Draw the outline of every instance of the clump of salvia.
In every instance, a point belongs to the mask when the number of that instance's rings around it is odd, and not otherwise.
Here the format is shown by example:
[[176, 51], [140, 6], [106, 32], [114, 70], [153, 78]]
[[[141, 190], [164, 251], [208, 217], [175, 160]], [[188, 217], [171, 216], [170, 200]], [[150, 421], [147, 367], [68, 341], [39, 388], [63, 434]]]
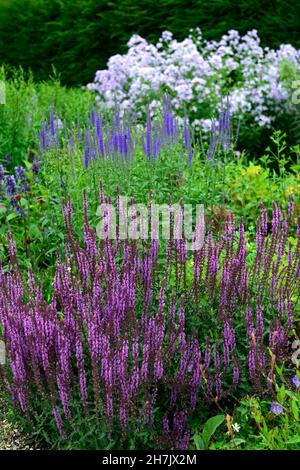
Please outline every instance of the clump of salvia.
[[[51, 302], [46, 302], [39, 282], [36, 286], [33, 273], [29, 271], [28, 280], [24, 281], [18, 264], [14, 239], [8, 234], [9, 268], [0, 274], [0, 321], [8, 356], [9, 370], [2, 366], [1, 375], [16, 404], [29, 417], [38, 397], [48, 397], [56, 424], [62, 436], [66, 437], [66, 423], [74, 424], [72, 412], [75, 399], [82, 408], [82, 416], [87, 418], [92, 415], [105, 420], [108, 435], [118, 432], [125, 436], [131, 423], [144, 423], [155, 427], [161, 443], [169, 448], [184, 449], [189, 446], [189, 417], [196, 409], [199, 402], [219, 402], [239, 386], [241, 375], [259, 391], [268, 388], [272, 394], [274, 364], [288, 357], [294, 322], [295, 301], [299, 293], [300, 265], [300, 221], [298, 221], [296, 245], [289, 244], [289, 235], [293, 221], [293, 205], [291, 201], [285, 215], [274, 202], [273, 219], [269, 222], [263, 205], [257, 224], [255, 257], [249, 263], [243, 222], [236, 228], [232, 217], [227, 219], [224, 233], [216, 239], [209, 230], [202, 248], [192, 254], [193, 264], [188, 253], [185, 239], [168, 241], [163, 266], [157, 241], [120, 240], [117, 227], [115, 240], [106, 239], [98, 240], [94, 229], [88, 224], [86, 195], [84, 197], [84, 246], [77, 241], [72, 224], [72, 206], [70, 200], [63, 205], [66, 233], [65, 259], [58, 257]], [[106, 200], [101, 190], [101, 202]], [[186, 274], [192, 269], [192, 279]]]

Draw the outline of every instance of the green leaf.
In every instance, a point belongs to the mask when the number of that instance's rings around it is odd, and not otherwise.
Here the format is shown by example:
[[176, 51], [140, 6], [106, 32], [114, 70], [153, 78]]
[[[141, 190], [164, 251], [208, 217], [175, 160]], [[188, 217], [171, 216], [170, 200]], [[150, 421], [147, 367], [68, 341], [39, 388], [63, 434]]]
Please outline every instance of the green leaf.
[[201, 436], [199, 435], [194, 435], [193, 438], [195, 442], [196, 448], [198, 450], [205, 450], [205, 444]]
[[287, 441], [286, 440], [286, 444], [296, 444], [300, 442], [300, 436], [295, 436], [294, 438], [290, 439]]
[[300, 420], [299, 419], [299, 410], [297, 401], [294, 397], [291, 401], [291, 407], [293, 415], [296, 421]]
[[279, 366], [275, 364], [275, 368], [277, 373], [278, 373], [279, 377], [281, 377], [282, 379], [283, 375], [283, 367], [279, 367]]
[[238, 445], [248, 442], [244, 439], [240, 438], [235, 438], [235, 444]]
[[278, 393], [277, 398], [279, 403], [282, 403], [286, 395], [286, 391], [285, 390], [284, 385], [282, 385]]
[[202, 435], [205, 445], [208, 446], [208, 444], [211, 438], [220, 424], [225, 420], [224, 415], [217, 415], [207, 420], [209, 421], [205, 423], [203, 430]]
[[11, 213], [7, 216], [7, 221], [10, 221], [20, 216], [16, 213], [13, 212]]

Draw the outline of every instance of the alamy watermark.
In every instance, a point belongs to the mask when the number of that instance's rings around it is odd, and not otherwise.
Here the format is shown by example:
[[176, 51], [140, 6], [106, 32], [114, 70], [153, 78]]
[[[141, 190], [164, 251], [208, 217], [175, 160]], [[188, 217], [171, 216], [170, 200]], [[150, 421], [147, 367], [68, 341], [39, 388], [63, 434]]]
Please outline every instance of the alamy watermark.
[[6, 93], [5, 82], [2, 80], [0, 80], [0, 105], [3, 104], [3, 105], [6, 104]]
[[294, 365], [300, 365], [300, 339], [296, 340], [292, 343], [292, 348], [294, 351], [294, 352], [291, 359]]
[[145, 240], [149, 239], [154, 240], [185, 240], [187, 244], [187, 249], [193, 251], [200, 250], [204, 244], [205, 234], [204, 204], [197, 204], [193, 215], [193, 204], [152, 204], [150, 208], [143, 204], [132, 204], [129, 198], [120, 196], [118, 200], [118, 207], [116, 208], [113, 204], [107, 203], [102, 203], [97, 210], [97, 215], [100, 219], [96, 230], [97, 234], [100, 239], [118, 239]]
[[0, 365], [4, 365], [6, 361], [5, 358], [6, 360], [6, 356], [5, 343], [3, 341], [0, 341]]

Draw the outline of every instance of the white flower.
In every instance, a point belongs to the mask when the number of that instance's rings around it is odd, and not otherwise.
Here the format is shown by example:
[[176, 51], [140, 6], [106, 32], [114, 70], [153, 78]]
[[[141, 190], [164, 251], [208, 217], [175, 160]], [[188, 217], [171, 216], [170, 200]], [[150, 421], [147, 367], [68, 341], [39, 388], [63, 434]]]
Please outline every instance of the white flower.
[[61, 129], [65, 126], [64, 125], [61, 119], [59, 118], [58, 117], [55, 121], [55, 125], [57, 129]]
[[232, 429], [237, 433], [238, 433], [240, 429], [240, 425], [238, 423], [234, 423], [232, 426]]

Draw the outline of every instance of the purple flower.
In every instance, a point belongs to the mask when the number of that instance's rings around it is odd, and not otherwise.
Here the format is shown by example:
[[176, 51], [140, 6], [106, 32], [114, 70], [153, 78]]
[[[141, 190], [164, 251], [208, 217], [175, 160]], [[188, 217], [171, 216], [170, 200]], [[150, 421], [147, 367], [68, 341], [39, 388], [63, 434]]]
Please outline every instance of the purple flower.
[[294, 212], [294, 204], [293, 199], [290, 195], [289, 199], [288, 214], [289, 217], [291, 218], [293, 216]]
[[89, 150], [87, 146], [86, 146], [84, 150], [84, 165], [87, 170], [89, 166]]
[[26, 169], [23, 167], [18, 167], [20, 166], [14, 168], [16, 173], [17, 179], [20, 183], [20, 188], [22, 193], [26, 193], [27, 186], [28, 180], [26, 173]]
[[46, 150], [47, 148], [47, 134], [46, 136], [47, 130], [47, 124], [45, 121], [42, 126], [41, 135], [41, 142], [42, 150]]
[[5, 172], [4, 168], [2, 164], [0, 164], [0, 181], [3, 181]]
[[0, 164], [0, 199], [3, 199], [4, 197], [4, 192], [5, 194], [4, 187], [5, 171], [3, 165]]
[[36, 159], [35, 159], [33, 163], [30, 168], [32, 173], [35, 175], [37, 175], [39, 172], [41, 164], [41, 162]]
[[295, 375], [292, 380], [294, 385], [298, 388], [299, 386], [300, 388], [300, 381], [297, 375]]
[[6, 193], [10, 196], [15, 195], [19, 192], [18, 191], [15, 179], [13, 175], [6, 175], [5, 177]]
[[[276, 357], [283, 361], [287, 357], [294, 302], [293, 293], [298, 280], [300, 236], [300, 222], [297, 233], [298, 243], [289, 247], [287, 236], [282, 237], [283, 253], [288, 253], [288, 266], [274, 256], [277, 238], [272, 233], [263, 235], [255, 250], [261, 254], [261, 264], [254, 258], [255, 270], [251, 270], [246, 254], [246, 233], [240, 223], [238, 243], [235, 243], [234, 222], [227, 220], [224, 236], [212, 236], [211, 229], [202, 250], [195, 254], [194, 277], [191, 283], [186, 283], [187, 252], [183, 240], [168, 244], [166, 258], [158, 257], [160, 246], [158, 241], [140, 246], [135, 240], [101, 240], [98, 245], [95, 230], [89, 225], [87, 197], [83, 193], [83, 243], [78, 243], [72, 223], [71, 199], [63, 202], [63, 216], [66, 228], [66, 256], [64, 261], [58, 256], [53, 283], [53, 296], [49, 305], [42, 294], [41, 283], [36, 287], [33, 273], [29, 274], [29, 284], [20, 274], [13, 235], [8, 234], [8, 267], [5, 271], [0, 267], [0, 322], [11, 368], [11, 392], [24, 411], [30, 413], [37, 396], [43, 396], [52, 403], [56, 425], [62, 434], [72, 425], [74, 392], [80, 394], [84, 415], [104, 420], [110, 435], [120, 426], [124, 435], [139, 415], [152, 424], [155, 409], [159, 407], [163, 421], [163, 444], [174, 449], [186, 449], [189, 445], [189, 424], [191, 413], [204, 398], [210, 401], [227, 396], [233, 388], [238, 386], [240, 373], [253, 382], [254, 391], [272, 390], [274, 371], [267, 352], [268, 344]], [[269, 298], [273, 272], [280, 279], [280, 283], [273, 282], [274, 300], [280, 299], [280, 316], [277, 315], [278, 303]], [[282, 235], [293, 221], [287, 218], [287, 227], [273, 225], [274, 234]], [[206, 320], [198, 326], [190, 321], [196, 311]], [[283, 412], [283, 406], [275, 402], [271, 406], [271, 412], [276, 415]], [[131, 199], [130, 221], [135, 220], [134, 198]], [[99, 194], [101, 202], [112, 202], [105, 196], [101, 184]], [[117, 212], [122, 213], [119, 188], [117, 194]], [[263, 277], [267, 288], [256, 288]], [[10, 191], [14, 192], [13, 178], [9, 177]], [[295, 376], [292, 383], [298, 388], [300, 380]], [[149, 199], [149, 216], [152, 212], [152, 198]], [[168, 282], [174, 271], [173, 286]], [[12, 200], [17, 204], [19, 198], [12, 195]], [[50, 387], [40, 390], [45, 382]]]
[[104, 155], [104, 147], [103, 134], [102, 123], [100, 115], [97, 115], [96, 120], [96, 133], [98, 145], [98, 149], [101, 156], [103, 157]]
[[271, 405], [271, 409], [270, 409], [273, 414], [278, 415], [282, 413], [283, 411], [283, 406], [276, 402], [273, 402]]
[[54, 135], [55, 133], [55, 115], [53, 110], [53, 106], [51, 104], [50, 109], [50, 129], [52, 134]]

